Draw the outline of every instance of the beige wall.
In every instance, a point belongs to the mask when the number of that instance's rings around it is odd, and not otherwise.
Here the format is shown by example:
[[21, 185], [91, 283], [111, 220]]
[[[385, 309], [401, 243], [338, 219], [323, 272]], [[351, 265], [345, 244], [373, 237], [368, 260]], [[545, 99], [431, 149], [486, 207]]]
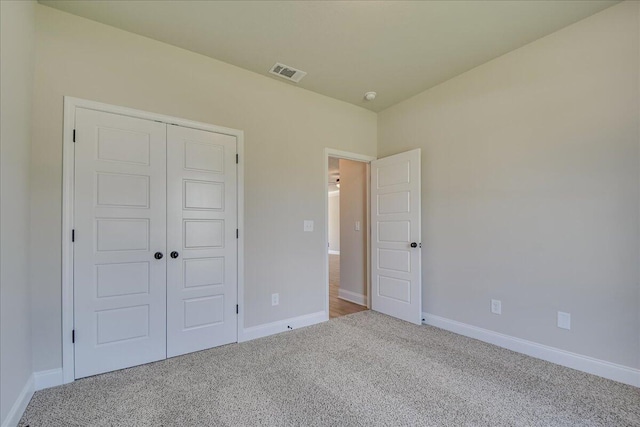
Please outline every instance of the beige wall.
[[30, 315], [31, 310], [28, 277], [29, 227], [29, 161], [31, 142], [31, 128], [35, 10], [35, 1], [0, 1], [0, 186], [0, 325], [0, 424], [4, 425], [7, 415], [32, 374], [31, 320]]
[[[639, 2], [624, 2], [450, 80], [378, 114], [379, 157], [418, 147], [422, 148], [423, 311], [465, 323], [631, 367], [640, 367], [639, 318], [640, 202], [639, 133]], [[572, 331], [556, 328], [557, 310], [572, 313]], [[490, 298], [502, 300], [502, 316], [490, 314]]]
[[[367, 163], [341, 159], [339, 160], [340, 173], [340, 291], [346, 291], [363, 296], [367, 296], [366, 275], [367, 233], [368, 228], [367, 224], [366, 193], [366, 171]], [[355, 230], [356, 221], [360, 221], [360, 231]]]
[[340, 200], [339, 191], [329, 192], [328, 199], [328, 228], [329, 250], [336, 251], [340, 251]]
[[[245, 130], [245, 230], [245, 300], [242, 309], [247, 327], [324, 310], [326, 297], [324, 208], [325, 202], [324, 150], [330, 140], [332, 148], [372, 155], [376, 152], [376, 113], [297, 88], [290, 84], [252, 73], [203, 56], [39, 5], [37, 9], [37, 42], [32, 183], [32, 245], [35, 370], [61, 367], [61, 269], [61, 217], [62, 117], [63, 96], [67, 95]], [[303, 232], [304, 219], [315, 220], [315, 232]], [[271, 293], [280, 293], [280, 305], [271, 307]]]

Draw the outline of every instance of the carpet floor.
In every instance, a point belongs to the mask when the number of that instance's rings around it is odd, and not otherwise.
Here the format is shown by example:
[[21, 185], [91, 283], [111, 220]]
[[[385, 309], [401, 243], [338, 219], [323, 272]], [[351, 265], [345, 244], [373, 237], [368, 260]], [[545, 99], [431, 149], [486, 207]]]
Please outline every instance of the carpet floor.
[[337, 318], [325, 323], [239, 344], [234, 344], [76, 381], [70, 384], [36, 392], [21, 421], [20, 426], [313, 426], [595, 426], [640, 426], [640, 389], [618, 383], [549, 363], [432, 327], [413, 325], [370, 311]]

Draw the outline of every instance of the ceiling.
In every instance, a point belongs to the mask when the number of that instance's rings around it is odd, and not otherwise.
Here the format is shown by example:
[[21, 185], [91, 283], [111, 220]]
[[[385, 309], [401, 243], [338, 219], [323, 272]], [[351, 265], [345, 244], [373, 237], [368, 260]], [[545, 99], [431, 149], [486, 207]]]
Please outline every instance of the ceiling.
[[[515, 1], [347, 1], [98, 1], [39, 0], [43, 4], [183, 48], [280, 80], [285, 84], [295, 84], [267, 73], [274, 63], [280, 62], [309, 73], [297, 86], [375, 111], [380, 111], [468, 70], [606, 8], [618, 2], [597, 0]], [[366, 102], [363, 98], [365, 91], [376, 91], [379, 95], [374, 101]]]

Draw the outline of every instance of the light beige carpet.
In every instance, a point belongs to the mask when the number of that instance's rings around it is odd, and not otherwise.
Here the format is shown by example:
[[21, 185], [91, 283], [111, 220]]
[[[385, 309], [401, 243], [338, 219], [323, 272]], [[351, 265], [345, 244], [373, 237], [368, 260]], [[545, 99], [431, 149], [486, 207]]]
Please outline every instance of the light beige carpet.
[[21, 421], [22, 426], [346, 426], [640, 426], [640, 394], [639, 389], [548, 363], [432, 327], [412, 325], [374, 312], [368, 311], [338, 318], [322, 324], [240, 344], [235, 344], [85, 379], [63, 386], [36, 392]]

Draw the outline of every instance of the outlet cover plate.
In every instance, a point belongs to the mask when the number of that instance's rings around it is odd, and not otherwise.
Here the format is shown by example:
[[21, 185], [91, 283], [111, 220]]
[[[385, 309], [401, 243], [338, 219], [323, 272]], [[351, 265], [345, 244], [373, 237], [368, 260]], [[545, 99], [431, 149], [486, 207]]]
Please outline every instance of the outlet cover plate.
[[314, 229], [314, 221], [312, 220], [304, 220], [303, 228], [305, 232], [312, 232]]
[[493, 314], [497, 314], [500, 315], [501, 313], [501, 301], [499, 300], [492, 299], [491, 302], [491, 311]]
[[562, 312], [558, 311], [557, 316], [557, 326], [560, 328], [570, 330], [571, 328], [571, 318], [570, 313]]
[[272, 293], [272, 306], [276, 306], [279, 305], [279, 295], [278, 293], [274, 293], [273, 295]]

